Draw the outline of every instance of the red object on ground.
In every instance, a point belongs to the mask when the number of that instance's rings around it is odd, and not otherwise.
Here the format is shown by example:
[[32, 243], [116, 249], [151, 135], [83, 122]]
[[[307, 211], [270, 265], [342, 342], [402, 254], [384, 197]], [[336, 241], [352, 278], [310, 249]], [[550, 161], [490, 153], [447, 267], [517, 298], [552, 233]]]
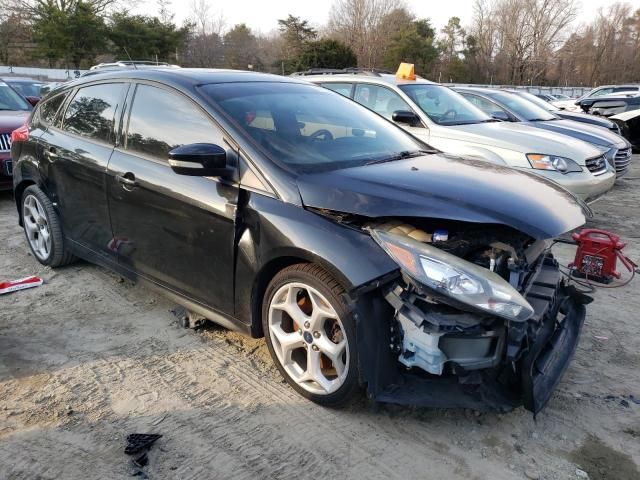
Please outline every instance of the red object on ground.
[[628, 270], [632, 271], [632, 263], [621, 253], [626, 244], [620, 241], [619, 236], [607, 231], [596, 229], [586, 229], [572, 235], [578, 246], [574, 261], [570, 266], [583, 276], [589, 279], [604, 283], [610, 283], [614, 278], [619, 279], [621, 275], [616, 269], [617, 258], [619, 258]]
[[0, 295], [24, 289], [36, 287], [42, 285], [43, 281], [42, 279], [36, 276], [28, 277], [16, 280], [0, 282]]

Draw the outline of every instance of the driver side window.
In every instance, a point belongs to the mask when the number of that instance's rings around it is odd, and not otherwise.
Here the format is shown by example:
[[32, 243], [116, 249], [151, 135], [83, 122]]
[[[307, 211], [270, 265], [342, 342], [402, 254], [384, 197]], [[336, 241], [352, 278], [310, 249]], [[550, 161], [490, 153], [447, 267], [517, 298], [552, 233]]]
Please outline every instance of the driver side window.
[[396, 93], [384, 87], [374, 85], [362, 84], [357, 84], [354, 99], [361, 104], [390, 120], [394, 112], [399, 110], [408, 111], [413, 111], [409, 105]]
[[493, 102], [481, 97], [471, 94], [463, 93], [463, 96], [473, 104], [487, 114], [491, 116], [497, 112], [503, 112], [507, 114], [505, 110]]

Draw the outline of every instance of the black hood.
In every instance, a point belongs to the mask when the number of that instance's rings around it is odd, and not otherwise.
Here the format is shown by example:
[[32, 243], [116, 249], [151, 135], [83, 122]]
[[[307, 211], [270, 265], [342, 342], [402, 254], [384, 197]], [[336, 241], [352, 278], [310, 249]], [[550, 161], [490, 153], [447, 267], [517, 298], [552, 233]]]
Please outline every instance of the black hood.
[[607, 148], [625, 148], [629, 146], [623, 138], [612, 132], [593, 125], [577, 122], [572, 120], [560, 119], [561, 120], [538, 121], [527, 122], [528, 125], [566, 135], [585, 142]]
[[562, 110], [558, 111], [551, 112], [559, 116], [564, 119], [600, 126], [611, 130], [614, 128], [614, 123], [606, 118], [599, 116], [583, 113]]
[[585, 218], [581, 204], [570, 194], [557, 184], [525, 172], [480, 161], [439, 154], [321, 173], [302, 175], [297, 179], [302, 199], [305, 206], [361, 215], [374, 218], [395, 216], [410, 217], [437, 218], [478, 223], [492, 223], [508, 225], [537, 239], [552, 238], [584, 224]]

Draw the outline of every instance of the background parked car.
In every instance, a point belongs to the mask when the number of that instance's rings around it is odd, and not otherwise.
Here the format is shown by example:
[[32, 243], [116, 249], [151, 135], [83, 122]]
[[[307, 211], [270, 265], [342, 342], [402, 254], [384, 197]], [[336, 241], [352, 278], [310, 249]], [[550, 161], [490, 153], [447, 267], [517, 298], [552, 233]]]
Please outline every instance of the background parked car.
[[312, 71], [303, 73], [305, 79], [335, 91], [364, 105], [390, 120], [395, 122], [429, 145], [445, 152], [528, 170], [555, 181], [585, 201], [591, 202], [605, 194], [615, 183], [614, 169], [609, 169], [603, 151], [587, 143], [556, 133], [544, 131], [522, 124], [514, 124], [495, 120], [450, 88], [419, 78], [415, 80], [400, 80], [394, 75], [374, 72], [318, 74]]
[[0, 81], [0, 191], [5, 190], [10, 190], [12, 187], [12, 163], [10, 153], [12, 131], [23, 125], [32, 110], [32, 106], [20, 95], [7, 84]]
[[632, 153], [630, 143], [620, 136], [603, 128], [573, 121], [564, 119], [511, 91], [483, 88], [460, 87], [455, 89], [486, 113], [505, 121], [522, 123], [535, 128], [568, 136], [591, 144], [601, 149], [606, 156], [609, 163], [615, 170], [618, 177], [624, 175], [628, 170]]
[[584, 110], [591, 114], [608, 117], [629, 111], [640, 109], [640, 93], [636, 92], [621, 92], [616, 94], [607, 95], [590, 100], [583, 105]]
[[594, 88], [585, 94], [579, 97], [575, 100], [557, 101], [553, 104], [560, 108], [571, 111], [583, 111], [579, 104], [581, 101], [614, 93], [623, 92], [630, 92], [639, 91], [640, 86], [631, 84], [633, 85], [607, 85]]
[[585, 123], [602, 127], [612, 131], [612, 132], [620, 135], [621, 131], [618, 124], [601, 116], [586, 114], [586, 113], [563, 110], [557, 107], [553, 104], [538, 97], [528, 92], [521, 90], [507, 90], [536, 104], [555, 115], [564, 119]]
[[6, 77], [1, 79], [28, 100], [32, 105], [38, 101], [42, 96], [41, 89], [45, 82], [29, 78], [21, 77]]
[[623, 135], [632, 145], [635, 150], [640, 150], [640, 109], [626, 111], [609, 117], [609, 120], [616, 122], [619, 126]]

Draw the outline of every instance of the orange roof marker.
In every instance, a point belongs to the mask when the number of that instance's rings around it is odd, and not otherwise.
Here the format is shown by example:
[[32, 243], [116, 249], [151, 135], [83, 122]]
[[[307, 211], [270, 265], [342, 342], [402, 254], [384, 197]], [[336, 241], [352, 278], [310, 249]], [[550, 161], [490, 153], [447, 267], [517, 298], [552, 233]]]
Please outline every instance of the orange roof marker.
[[406, 63], [401, 63], [396, 73], [396, 78], [402, 80], [416, 80], [416, 77], [414, 68], [414, 64]]

